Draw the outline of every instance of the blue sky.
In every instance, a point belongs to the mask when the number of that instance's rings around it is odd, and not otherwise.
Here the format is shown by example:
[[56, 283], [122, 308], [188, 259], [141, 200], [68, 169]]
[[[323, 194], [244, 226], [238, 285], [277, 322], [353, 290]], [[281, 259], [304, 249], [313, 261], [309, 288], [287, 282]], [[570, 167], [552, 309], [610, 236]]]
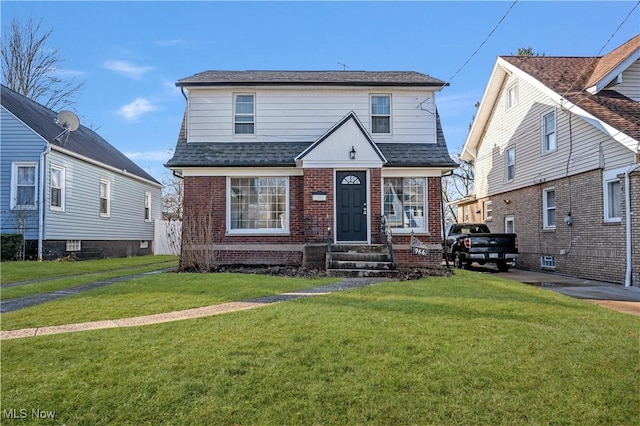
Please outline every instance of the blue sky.
[[[99, 134], [160, 181], [171, 173], [162, 166], [175, 144], [186, 102], [175, 85], [176, 80], [207, 70], [341, 70], [344, 63], [348, 70], [408, 70], [421, 72], [451, 83], [436, 98], [449, 151], [460, 151], [475, 111], [474, 104], [481, 99], [497, 56], [515, 54], [519, 47], [530, 47], [549, 56], [592, 56], [605, 54], [640, 32], [640, 7], [637, 1], [569, 1], [561, 2], [519, 1], [511, 8], [513, 1], [444, 1], [381, 2], [377, 1], [324, 2], [116, 1], [20, 1], [3, 0], [0, 5], [3, 30], [14, 18], [23, 23], [30, 17], [53, 31], [48, 46], [59, 49], [59, 56], [64, 59], [60, 75], [75, 76], [87, 82], [74, 109], [83, 124], [96, 129]], [[473, 55], [510, 8], [510, 12], [477, 52]]]

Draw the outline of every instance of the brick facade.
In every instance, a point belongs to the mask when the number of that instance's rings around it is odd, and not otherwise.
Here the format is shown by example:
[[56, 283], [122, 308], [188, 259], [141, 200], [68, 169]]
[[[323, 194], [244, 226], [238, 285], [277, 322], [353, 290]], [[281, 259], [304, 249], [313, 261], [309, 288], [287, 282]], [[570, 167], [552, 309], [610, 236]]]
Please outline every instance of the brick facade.
[[[626, 264], [626, 216], [624, 179], [621, 175], [622, 222], [604, 222], [603, 179], [601, 169], [528, 187], [478, 200], [459, 206], [460, 214], [467, 205], [471, 214], [470, 222], [484, 222], [484, 201], [490, 200], [492, 205], [492, 219], [485, 222], [493, 232], [505, 232], [505, 217], [512, 216], [519, 242], [520, 259], [517, 266], [522, 269], [551, 271], [583, 278], [624, 284]], [[640, 232], [640, 215], [632, 215], [632, 233], [633, 285], [640, 285]], [[556, 229], [543, 229], [542, 196], [544, 189], [555, 188], [556, 208]], [[640, 171], [630, 174], [631, 198], [631, 212], [640, 212]], [[553, 256], [556, 267], [542, 267], [541, 256]], [[566, 225], [565, 218], [571, 211], [572, 225]]]
[[[226, 216], [226, 177], [188, 176], [184, 178], [184, 212], [182, 261], [189, 257], [188, 253], [207, 257], [206, 265], [228, 264], [302, 265], [306, 246], [326, 243], [327, 228], [331, 227], [331, 238], [335, 241], [334, 218], [334, 169], [324, 168], [310, 168], [304, 170], [304, 176], [289, 176], [290, 233], [286, 235], [227, 235]], [[441, 264], [441, 200], [440, 177], [428, 178], [428, 218], [429, 234], [416, 235], [421, 241], [430, 245], [433, 249], [427, 257], [410, 254], [410, 235], [405, 235], [393, 237], [395, 261], [399, 265], [426, 266], [436, 267]], [[381, 169], [369, 169], [369, 178], [371, 237], [372, 244], [384, 243], [379, 231], [380, 227], [382, 188]], [[326, 201], [313, 201], [313, 193], [326, 193]], [[183, 263], [182, 267], [190, 267]], [[204, 267], [198, 262], [198, 267]]]

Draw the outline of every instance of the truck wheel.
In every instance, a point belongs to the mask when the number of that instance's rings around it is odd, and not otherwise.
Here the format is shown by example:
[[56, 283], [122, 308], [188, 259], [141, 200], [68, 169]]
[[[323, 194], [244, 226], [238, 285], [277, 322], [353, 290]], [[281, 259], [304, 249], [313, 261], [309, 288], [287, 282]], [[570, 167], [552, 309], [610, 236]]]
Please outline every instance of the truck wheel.
[[502, 261], [497, 263], [498, 270], [501, 272], [506, 272], [509, 270], [510, 266], [507, 262]]
[[464, 262], [459, 252], [455, 252], [454, 255], [454, 264], [457, 268], [462, 269], [462, 268], [466, 269], [470, 269], [471, 265], [471, 262]]

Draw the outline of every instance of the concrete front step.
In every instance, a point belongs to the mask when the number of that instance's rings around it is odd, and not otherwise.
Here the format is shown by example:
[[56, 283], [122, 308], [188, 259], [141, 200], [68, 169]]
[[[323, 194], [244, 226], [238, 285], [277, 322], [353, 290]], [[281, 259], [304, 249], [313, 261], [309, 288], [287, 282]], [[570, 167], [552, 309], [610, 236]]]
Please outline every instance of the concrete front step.
[[332, 257], [334, 261], [358, 261], [381, 262], [389, 262], [389, 256], [388, 252], [382, 253], [369, 253], [347, 252], [332, 252]]
[[352, 269], [375, 270], [392, 270], [393, 266], [391, 262], [387, 261], [356, 260], [336, 260], [335, 257], [330, 268], [335, 269]]
[[400, 272], [396, 270], [378, 270], [356, 269], [327, 269], [327, 276], [332, 277], [354, 278], [377, 277], [387, 277], [391, 278], [396, 277]]

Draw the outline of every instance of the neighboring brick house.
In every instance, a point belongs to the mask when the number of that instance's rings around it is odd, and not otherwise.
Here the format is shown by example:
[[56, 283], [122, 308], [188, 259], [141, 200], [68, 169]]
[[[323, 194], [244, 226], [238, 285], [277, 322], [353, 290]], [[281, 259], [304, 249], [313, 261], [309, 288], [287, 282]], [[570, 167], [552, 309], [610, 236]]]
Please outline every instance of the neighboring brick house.
[[550, 270], [569, 275], [630, 285], [640, 285], [640, 155], [640, 34], [603, 57], [522, 57], [506, 56], [498, 57], [477, 114], [463, 149], [461, 159], [475, 162], [475, 193], [458, 202], [459, 220], [485, 221], [494, 232], [515, 231], [519, 236], [520, 267], [533, 270]]
[[[184, 179], [184, 209], [183, 258], [198, 250], [209, 252], [216, 264], [268, 264], [318, 266], [319, 258], [323, 264], [328, 239], [334, 245], [375, 245], [383, 242], [379, 232], [381, 215], [385, 214], [392, 229], [395, 259], [397, 264], [439, 265], [441, 253], [441, 175], [457, 166], [449, 156], [436, 109], [435, 94], [446, 85], [443, 81], [415, 72], [297, 71], [206, 71], [178, 81], [188, 103], [174, 155], [165, 166]], [[409, 245], [412, 233], [431, 249], [428, 257], [409, 255]]]

